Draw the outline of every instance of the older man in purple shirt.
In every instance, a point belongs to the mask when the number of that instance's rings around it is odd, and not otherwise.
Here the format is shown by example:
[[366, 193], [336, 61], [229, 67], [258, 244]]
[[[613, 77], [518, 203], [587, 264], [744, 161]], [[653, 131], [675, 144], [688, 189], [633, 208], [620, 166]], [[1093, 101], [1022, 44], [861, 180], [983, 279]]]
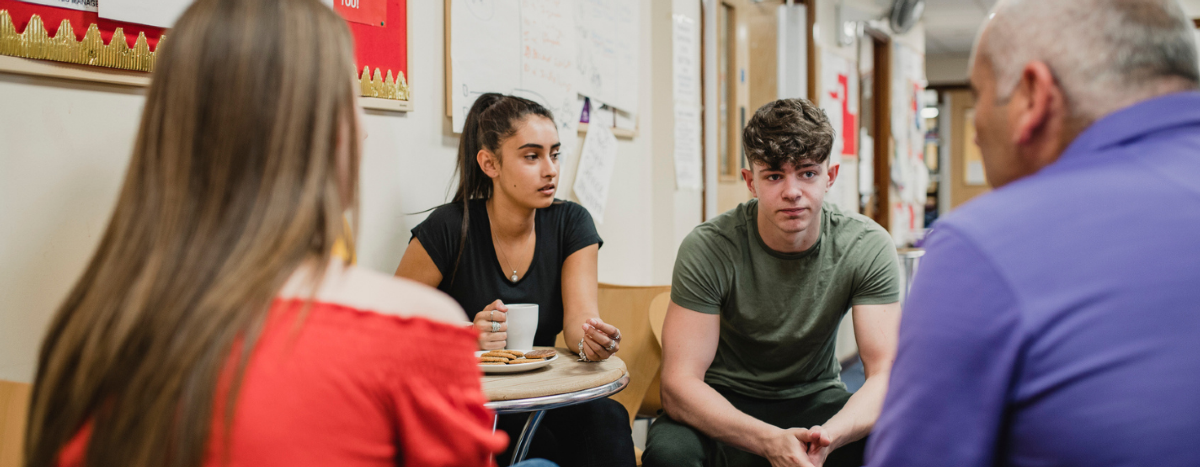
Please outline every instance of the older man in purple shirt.
[[970, 82], [977, 97], [976, 124], [989, 180], [997, 189], [940, 220], [926, 242], [928, 253], [914, 283], [901, 325], [899, 349], [883, 411], [870, 440], [867, 457], [869, 466], [1200, 466], [1200, 200], [1200, 80], [1191, 23], [1173, 0], [1001, 0], [975, 46]]

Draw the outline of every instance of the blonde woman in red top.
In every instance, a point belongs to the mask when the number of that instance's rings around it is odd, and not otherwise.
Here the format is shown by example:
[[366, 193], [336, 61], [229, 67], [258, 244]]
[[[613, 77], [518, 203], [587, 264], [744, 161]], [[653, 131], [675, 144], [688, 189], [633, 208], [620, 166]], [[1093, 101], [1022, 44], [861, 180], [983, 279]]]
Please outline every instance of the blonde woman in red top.
[[360, 135], [351, 38], [343, 21], [318, 0], [198, 0], [182, 16], [161, 48], [130, 165], [113, 216], [89, 265], [53, 319], [40, 355], [27, 434], [26, 466], [448, 466], [482, 466], [507, 445], [506, 435], [494, 434], [472, 354], [477, 341], [455, 301], [429, 287], [352, 267], [329, 257], [335, 240], [344, 237], [343, 214], [356, 212]]

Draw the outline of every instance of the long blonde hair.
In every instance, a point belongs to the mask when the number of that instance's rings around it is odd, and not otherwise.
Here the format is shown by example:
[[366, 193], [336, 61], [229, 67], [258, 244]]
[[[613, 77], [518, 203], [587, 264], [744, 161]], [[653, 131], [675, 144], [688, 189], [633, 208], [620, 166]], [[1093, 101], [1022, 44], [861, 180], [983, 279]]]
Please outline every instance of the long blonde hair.
[[[344, 21], [317, 0], [198, 0], [185, 12], [162, 45], [127, 174], [114, 213], [93, 258], [52, 321], [40, 353], [27, 432], [26, 466], [53, 466], [61, 450], [86, 424], [92, 427], [84, 463], [94, 465], [194, 467], [203, 464], [215, 419], [224, 423], [227, 435], [245, 362], [259, 334], [272, 299], [292, 272], [307, 261], [326, 265], [334, 242], [343, 234], [343, 212], [356, 209], [358, 156], [352, 40]], [[349, 153], [348, 173], [338, 174], [339, 145]]]

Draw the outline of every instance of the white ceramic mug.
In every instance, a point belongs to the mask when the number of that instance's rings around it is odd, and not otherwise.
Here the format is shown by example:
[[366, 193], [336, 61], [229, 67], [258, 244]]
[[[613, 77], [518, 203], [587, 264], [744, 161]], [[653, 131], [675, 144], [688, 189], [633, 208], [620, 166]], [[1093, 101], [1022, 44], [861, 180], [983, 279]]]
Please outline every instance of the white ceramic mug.
[[506, 316], [508, 325], [507, 334], [506, 349], [523, 350], [533, 349], [534, 340], [538, 326], [539, 308], [538, 304], [506, 304], [508, 309]]

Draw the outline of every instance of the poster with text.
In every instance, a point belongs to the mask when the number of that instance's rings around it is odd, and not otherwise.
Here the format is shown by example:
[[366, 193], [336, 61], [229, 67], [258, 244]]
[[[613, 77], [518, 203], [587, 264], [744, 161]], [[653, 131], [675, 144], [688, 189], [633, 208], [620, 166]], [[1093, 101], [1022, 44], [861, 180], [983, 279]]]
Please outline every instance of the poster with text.
[[19, 0], [28, 3], [36, 4], [76, 10], [96, 12], [98, 9], [98, 0]]
[[380, 27], [384, 26], [387, 12], [387, 4], [385, 0], [333, 0], [332, 5], [333, 9], [339, 13], [342, 17], [348, 21]]

